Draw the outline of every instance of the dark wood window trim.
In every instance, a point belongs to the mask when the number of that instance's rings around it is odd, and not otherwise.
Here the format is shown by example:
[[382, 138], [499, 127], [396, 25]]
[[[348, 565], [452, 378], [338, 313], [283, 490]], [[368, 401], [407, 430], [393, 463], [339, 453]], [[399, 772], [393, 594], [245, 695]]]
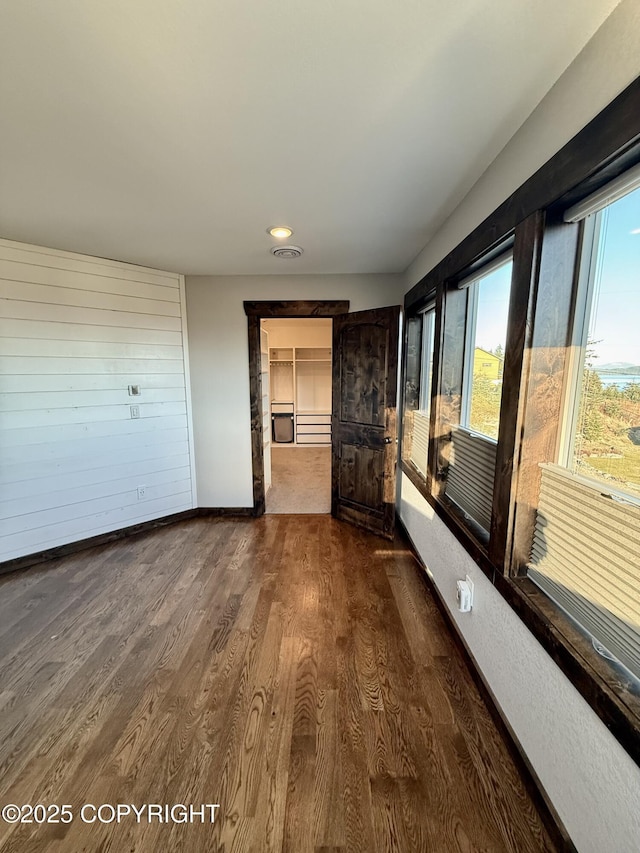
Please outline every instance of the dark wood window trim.
[[260, 320], [264, 318], [314, 318], [322, 317], [329, 318], [349, 312], [349, 300], [298, 301], [244, 301], [243, 305], [248, 321], [251, 433], [253, 492], [253, 515], [257, 517], [265, 513], [264, 462], [262, 428], [261, 367]]
[[[561, 407], [561, 388], [535, 380], [535, 361], [544, 347], [555, 350], [554, 371], [562, 375], [575, 290], [574, 279], [582, 229], [561, 222], [559, 212], [594, 191], [640, 161], [640, 78], [637, 79], [405, 295], [405, 312], [412, 317], [438, 293], [434, 376], [438, 375], [443, 336], [443, 295], [448, 285], [496, 252], [506, 237], [515, 232], [514, 271], [507, 346], [492, 527], [488, 547], [475, 533], [467, 520], [443, 499], [433, 467], [437, 401], [433, 400], [428, 474], [426, 480], [405, 461], [401, 461], [401, 470], [424, 497], [604, 723], [638, 764], [640, 760], [640, 690], [621, 668], [613, 667], [594, 651], [589, 636], [523, 575], [535, 517], [531, 498], [537, 488], [535, 477], [525, 470], [527, 456], [537, 461], [554, 452], [556, 429], [537, 429], [535, 397], [544, 393], [550, 422]], [[559, 318], [553, 321], [551, 305]]]
[[555, 462], [564, 405], [564, 378], [575, 304], [578, 262], [580, 253], [581, 227], [565, 223], [561, 218], [549, 211], [542, 231], [531, 237], [540, 250], [527, 309], [527, 340], [524, 352], [517, 416], [517, 442], [513, 488], [509, 502], [509, 523], [507, 546], [501, 572], [516, 577], [525, 575], [536, 518], [536, 508], [540, 485], [540, 462]]
[[490, 563], [503, 572], [509, 572], [513, 522], [514, 502], [512, 498], [516, 493], [519, 471], [519, 447], [527, 396], [527, 378], [533, 331], [544, 224], [544, 215], [537, 210], [516, 226], [513, 250], [513, 267], [504, 364], [499, 428], [489, 549]]

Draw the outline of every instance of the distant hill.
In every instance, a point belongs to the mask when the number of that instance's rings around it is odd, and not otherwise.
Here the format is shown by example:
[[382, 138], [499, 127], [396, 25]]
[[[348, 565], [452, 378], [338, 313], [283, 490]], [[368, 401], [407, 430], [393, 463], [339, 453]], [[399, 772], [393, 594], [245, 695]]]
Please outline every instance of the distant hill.
[[601, 373], [613, 375], [618, 375], [622, 374], [629, 375], [640, 375], [640, 365], [634, 365], [630, 363], [609, 363], [607, 364], [594, 366], [593, 368], [597, 373]]

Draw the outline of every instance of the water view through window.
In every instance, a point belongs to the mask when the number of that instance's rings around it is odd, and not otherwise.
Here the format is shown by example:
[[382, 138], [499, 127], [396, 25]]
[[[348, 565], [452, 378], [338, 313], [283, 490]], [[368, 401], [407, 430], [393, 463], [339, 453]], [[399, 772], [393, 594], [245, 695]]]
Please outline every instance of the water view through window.
[[601, 211], [597, 236], [598, 240], [586, 346], [580, 379], [581, 389], [572, 458], [574, 471], [604, 482], [614, 488], [640, 496], [640, 188]]

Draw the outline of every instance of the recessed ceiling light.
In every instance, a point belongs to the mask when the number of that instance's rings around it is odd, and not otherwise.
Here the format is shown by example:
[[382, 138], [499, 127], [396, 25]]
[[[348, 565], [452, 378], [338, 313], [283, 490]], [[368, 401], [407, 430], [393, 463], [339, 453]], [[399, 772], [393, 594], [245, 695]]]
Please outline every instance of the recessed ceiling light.
[[271, 235], [272, 237], [280, 239], [285, 239], [290, 237], [293, 233], [292, 229], [285, 226], [275, 226], [267, 229], [267, 233]]

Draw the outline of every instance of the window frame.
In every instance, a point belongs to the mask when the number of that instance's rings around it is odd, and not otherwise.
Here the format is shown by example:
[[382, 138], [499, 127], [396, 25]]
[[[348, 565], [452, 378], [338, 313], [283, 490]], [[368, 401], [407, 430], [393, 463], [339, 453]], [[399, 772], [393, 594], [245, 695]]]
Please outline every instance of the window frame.
[[567, 366], [564, 396], [564, 415], [558, 442], [558, 464], [572, 471], [572, 452], [575, 445], [576, 433], [581, 396], [579, 375], [586, 356], [590, 316], [594, 294], [600, 236], [601, 212], [585, 217], [580, 224], [581, 232], [581, 248], [576, 263], [576, 292], [571, 333], [571, 346]]
[[[563, 212], [640, 163], [640, 78], [636, 80], [460, 243], [405, 295], [405, 311], [409, 319], [430, 299], [436, 298], [436, 343], [429, 446], [430, 452], [426, 482], [414, 474], [402, 459], [400, 467], [575, 686], [631, 756], [640, 765], [640, 689], [595, 652], [588, 637], [525, 576], [525, 564], [533, 534], [536, 510], [531, 510], [535, 484], [528, 458], [557, 462], [561, 426], [567, 430], [563, 418], [564, 396], [578, 290], [577, 261], [585, 246], [584, 229], [578, 224], [564, 221]], [[491, 529], [487, 541], [443, 498], [437, 453], [442, 363], [441, 359], [446, 311], [445, 294], [503, 248], [508, 239], [513, 240], [514, 262], [504, 374]], [[553, 385], [544, 385], [542, 371], [535, 370], [540, 340], [553, 352]], [[542, 435], [536, 435], [537, 400], [544, 396], [552, 426]]]

